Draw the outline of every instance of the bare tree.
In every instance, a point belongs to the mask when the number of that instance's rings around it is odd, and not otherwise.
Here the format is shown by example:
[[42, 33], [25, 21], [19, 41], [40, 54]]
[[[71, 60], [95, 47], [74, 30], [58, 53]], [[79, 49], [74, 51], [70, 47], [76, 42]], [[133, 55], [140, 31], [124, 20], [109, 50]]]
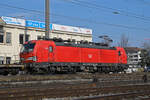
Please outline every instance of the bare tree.
[[118, 46], [123, 47], [128, 47], [129, 45], [129, 38], [124, 34], [122, 34], [121, 37], [120, 42], [118, 42]]
[[144, 42], [142, 45], [142, 49], [143, 48], [141, 52], [141, 64], [140, 62], [141, 66], [149, 66], [150, 68], [150, 41], [146, 41], [148, 42]]
[[149, 51], [150, 51], [150, 40], [145, 42], [142, 44], [142, 46], [143, 48]]

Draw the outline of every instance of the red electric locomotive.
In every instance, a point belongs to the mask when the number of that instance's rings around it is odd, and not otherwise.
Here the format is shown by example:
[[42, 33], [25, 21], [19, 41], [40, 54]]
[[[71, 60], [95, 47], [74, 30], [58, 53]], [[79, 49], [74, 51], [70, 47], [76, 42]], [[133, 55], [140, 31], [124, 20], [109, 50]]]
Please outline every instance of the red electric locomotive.
[[110, 47], [102, 45], [99, 44], [101, 43], [76, 43], [64, 41], [63, 42], [51, 40], [34, 40], [27, 42], [24, 44], [22, 49], [20, 55], [21, 62], [25, 64], [25, 66], [29, 72], [34, 73], [32, 72], [37, 72], [52, 73], [65, 71], [66, 72], [76, 72], [80, 71], [99, 72], [106, 72], [104, 73], [113, 72], [119, 72], [123, 71], [128, 67], [127, 64], [127, 57], [126, 53], [124, 49], [120, 47]]

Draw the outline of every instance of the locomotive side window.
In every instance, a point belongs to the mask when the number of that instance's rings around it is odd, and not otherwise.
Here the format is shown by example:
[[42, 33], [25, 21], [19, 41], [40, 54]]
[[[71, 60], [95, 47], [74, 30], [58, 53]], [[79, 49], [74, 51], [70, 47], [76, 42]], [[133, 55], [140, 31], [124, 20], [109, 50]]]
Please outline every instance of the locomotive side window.
[[119, 51], [118, 50], [118, 55], [121, 56], [121, 52]]
[[53, 47], [51, 45], [49, 48], [49, 52], [53, 52]]

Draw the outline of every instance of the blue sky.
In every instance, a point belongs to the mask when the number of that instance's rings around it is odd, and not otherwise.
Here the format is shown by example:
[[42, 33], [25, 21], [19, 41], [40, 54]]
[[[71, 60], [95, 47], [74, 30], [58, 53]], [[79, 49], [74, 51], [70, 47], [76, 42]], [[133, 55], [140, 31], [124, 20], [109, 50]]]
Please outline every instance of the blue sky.
[[[117, 44], [120, 40], [121, 35], [124, 34], [129, 38], [129, 45], [132, 46], [136, 46], [140, 47], [142, 43], [149, 40], [150, 38], [150, 2], [149, 0], [50, 0], [50, 13], [51, 11], [50, 22], [52, 23], [82, 27], [89, 28], [93, 30], [93, 41], [97, 42], [101, 40], [100, 39], [96, 37], [103, 35], [107, 35], [114, 40], [113, 45], [117, 45]], [[1, 11], [0, 16], [9, 16], [14, 17], [23, 18], [31, 20], [44, 21], [44, 6], [45, 0], [0, 0], [0, 13]], [[35, 11], [30, 11], [22, 9], [22, 7], [23, 8], [31, 10], [37, 10]], [[21, 9], [17, 9], [20, 7]], [[75, 2], [73, 3], [70, 2]], [[36, 11], [41, 11], [39, 12]]]

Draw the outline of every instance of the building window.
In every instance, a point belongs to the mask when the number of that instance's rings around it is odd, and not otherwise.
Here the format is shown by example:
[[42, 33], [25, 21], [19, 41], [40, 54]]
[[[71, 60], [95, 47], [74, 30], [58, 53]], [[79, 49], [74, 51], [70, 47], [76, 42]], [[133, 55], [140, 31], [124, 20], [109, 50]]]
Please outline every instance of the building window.
[[3, 27], [4, 26], [0, 25], [0, 31], [3, 31]]
[[134, 57], [138, 57], [138, 55], [134, 55]]
[[0, 43], [4, 43], [4, 33], [3, 26], [0, 25]]
[[29, 41], [29, 35], [26, 35], [26, 37], [25, 41]]
[[43, 38], [41, 36], [37, 36], [37, 40], [41, 40]]
[[6, 64], [10, 64], [11, 62], [11, 57], [6, 57]]
[[4, 34], [2, 33], [0, 33], [0, 43], [4, 43]]
[[2, 56], [0, 56], [0, 64], [4, 64], [4, 57]]
[[19, 43], [22, 44], [23, 44], [24, 36], [25, 35], [21, 34], [19, 36]]
[[6, 43], [11, 43], [11, 33], [10, 32], [6, 32]]
[[[24, 40], [24, 34], [20, 34], [19, 37], [19, 43], [22, 44], [23, 44]], [[26, 35], [25, 41], [29, 41], [29, 35]]]

